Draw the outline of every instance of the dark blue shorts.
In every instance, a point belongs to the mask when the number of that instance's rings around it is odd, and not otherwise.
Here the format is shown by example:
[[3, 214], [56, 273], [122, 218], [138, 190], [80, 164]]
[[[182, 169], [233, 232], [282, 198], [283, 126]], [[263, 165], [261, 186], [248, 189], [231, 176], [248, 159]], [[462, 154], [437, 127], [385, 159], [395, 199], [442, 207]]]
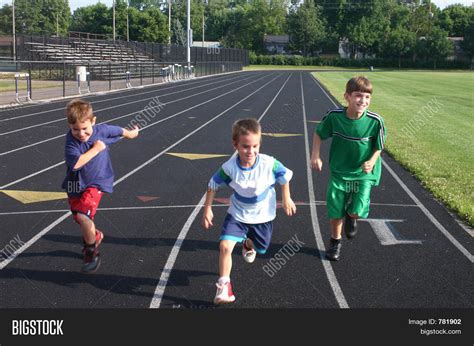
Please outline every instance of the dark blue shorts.
[[258, 224], [248, 224], [237, 221], [232, 215], [228, 214], [225, 218], [221, 233], [220, 240], [230, 240], [238, 242], [243, 242], [246, 238], [251, 239], [254, 244], [256, 252], [260, 254], [265, 254], [270, 244], [273, 228], [272, 221]]

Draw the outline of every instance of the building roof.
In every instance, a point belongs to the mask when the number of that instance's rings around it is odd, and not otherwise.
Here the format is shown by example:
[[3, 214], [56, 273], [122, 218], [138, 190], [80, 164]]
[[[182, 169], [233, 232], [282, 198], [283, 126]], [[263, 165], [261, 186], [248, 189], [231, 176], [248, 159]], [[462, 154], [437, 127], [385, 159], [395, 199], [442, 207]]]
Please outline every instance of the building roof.
[[289, 36], [287, 35], [264, 35], [264, 42], [267, 43], [280, 43], [284, 44], [289, 43]]

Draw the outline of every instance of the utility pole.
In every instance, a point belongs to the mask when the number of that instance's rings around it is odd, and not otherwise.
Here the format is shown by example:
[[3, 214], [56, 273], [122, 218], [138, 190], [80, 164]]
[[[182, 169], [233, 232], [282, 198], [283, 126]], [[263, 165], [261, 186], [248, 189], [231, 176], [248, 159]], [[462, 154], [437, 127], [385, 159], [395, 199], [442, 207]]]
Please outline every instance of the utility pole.
[[115, 44], [115, 37], [116, 39], [115, 30], [115, 0], [113, 0], [113, 40]]
[[171, 0], [168, 0], [168, 23], [169, 35], [168, 44], [171, 44]]
[[129, 42], [129, 0], [127, 0], [127, 15], [126, 19], [127, 31], [127, 42]]
[[13, 61], [16, 62], [16, 38], [15, 19], [15, 4], [14, 0], [12, 0], [12, 20], [13, 26], [12, 24], [13, 42]]
[[59, 13], [57, 13], [56, 16], [56, 36], [59, 37]]
[[192, 38], [192, 35], [190, 23], [190, 0], [187, 0], [187, 59], [188, 69], [190, 68], [190, 64], [191, 60], [190, 55], [190, 46]]

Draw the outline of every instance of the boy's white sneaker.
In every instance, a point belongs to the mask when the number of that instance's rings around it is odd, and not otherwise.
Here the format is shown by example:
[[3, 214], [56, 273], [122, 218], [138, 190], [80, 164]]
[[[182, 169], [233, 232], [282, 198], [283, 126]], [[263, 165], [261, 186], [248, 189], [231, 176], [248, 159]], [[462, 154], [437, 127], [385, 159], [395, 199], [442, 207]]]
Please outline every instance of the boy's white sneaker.
[[232, 290], [232, 286], [230, 281], [229, 281], [224, 284], [222, 284], [216, 283], [217, 289], [216, 294], [214, 300], [214, 304], [218, 305], [221, 304], [230, 303], [235, 301], [235, 297]]
[[246, 241], [243, 242], [242, 251], [242, 255], [245, 261], [249, 263], [255, 262], [254, 261], [256, 257], [256, 253], [255, 249], [249, 249], [246, 245]]

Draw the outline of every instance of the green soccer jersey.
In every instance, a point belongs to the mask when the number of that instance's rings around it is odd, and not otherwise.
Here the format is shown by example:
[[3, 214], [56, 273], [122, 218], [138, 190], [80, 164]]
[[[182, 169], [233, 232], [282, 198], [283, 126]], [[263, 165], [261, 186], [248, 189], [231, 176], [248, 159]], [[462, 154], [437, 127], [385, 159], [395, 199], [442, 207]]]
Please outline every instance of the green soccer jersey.
[[330, 149], [329, 167], [333, 176], [344, 180], [371, 180], [375, 182], [375, 186], [379, 184], [381, 173], [381, 159], [379, 157], [371, 173], [365, 173], [361, 167], [364, 162], [369, 160], [375, 150], [383, 150], [386, 138], [386, 134], [382, 117], [375, 113], [366, 110], [359, 119], [349, 119], [346, 114], [346, 109], [336, 109], [328, 112], [316, 129], [316, 132], [322, 140], [332, 137], [332, 143]]

